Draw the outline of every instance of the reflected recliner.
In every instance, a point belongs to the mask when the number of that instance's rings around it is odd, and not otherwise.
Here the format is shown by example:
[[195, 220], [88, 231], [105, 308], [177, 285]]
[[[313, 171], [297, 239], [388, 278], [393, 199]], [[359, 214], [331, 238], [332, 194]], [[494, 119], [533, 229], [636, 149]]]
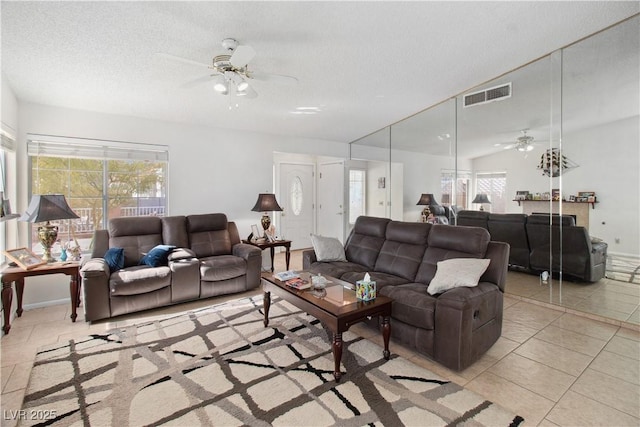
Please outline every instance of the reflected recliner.
[[607, 251], [608, 245], [602, 241], [594, 242], [585, 227], [576, 226], [574, 217], [543, 214], [496, 214], [480, 211], [465, 210], [458, 213], [458, 225], [484, 227], [485, 221], [492, 240], [504, 242], [510, 245], [509, 266], [536, 274], [543, 271], [562, 272], [567, 278], [595, 282], [605, 277]]
[[560, 217], [553, 215], [550, 222], [549, 215], [528, 215], [526, 227], [531, 249], [530, 256], [530, 268], [537, 271], [548, 270], [550, 265], [549, 255], [551, 251], [551, 271], [562, 271], [563, 275], [567, 275], [590, 282], [598, 281], [605, 276], [607, 249], [607, 244], [603, 242], [592, 242], [588, 232], [585, 227], [576, 226], [573, 217], [567, 216]]

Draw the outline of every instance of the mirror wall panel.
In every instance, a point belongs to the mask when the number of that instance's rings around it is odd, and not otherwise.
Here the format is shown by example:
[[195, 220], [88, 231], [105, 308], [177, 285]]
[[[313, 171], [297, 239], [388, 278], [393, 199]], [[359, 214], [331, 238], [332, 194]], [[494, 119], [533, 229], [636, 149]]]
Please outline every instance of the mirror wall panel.
[[[438, 203], [457, 206], [461, 209], [479, 210], [480, 205], [471, 203], [477, 193], [488, 192], [491, 203], [482, 205], [484, 209], [498, 213], [549, 213], [574, 216], [576, 225], [585, 229], [589, 244], [607, 243], [606, 278], [592, 283], [561, 273], [572, 269], [578, 258], [569, 256], [566, 238], [571, 233], [562, 224], [553, 229], [553, 215], [547, 215], [547, 231], [535, 234], [548, 242], [529, 248], [531, 261], [535, 252], [534, 274], [511, 268], [507, 292], [640, 325], [640, 315], [637, 305], [640, 300], [640, 101], [639, 20], [638, 16], [548, 55], [352, 143], [350, 161], [377, 172], [383, 170], [392, 183], [384, 188], [385, 202], [403, 207], [395, 212], [388, 205], [383, 208], [378, 199], [366, 206], [366, 214], [419, 222], [422, 206], [415, 205], [422, 193], [433, 193]], [[464, 96], [509, 86], [509, 94], [501, 99], [470, 106]], [[548, 160], [555, 154], [561, 155], [563, 169]], [[591, 193], [597, 203], [575, 203]], [[541, 285], [541, 271], [550, 271], [549, 281]], [[369, 180], [368, 187], [375, 187], [378, 178]], [[393, 181], [404, 185], [394, 187]]]
[[[564, 173], [562, 179], [562, 195], [567, 200], [594, 192], [596, 202], [589, 211], [588, 233], [592, 240], [601, 240], [607, 244], [607, 277], [615, 280], [603, 280], [583, 288], [583, 298], [571, 298], [567, 291], [563, 295], [563, 305], [615, 319], [640, 324], [638, 305], [640, 298], [640, 208], [640, 58], [639, 17], [635, 17], [562, 50], [562, 150], [564, 155], [578, 166]], [[565, 291], [569, 285], [565, 277]]]

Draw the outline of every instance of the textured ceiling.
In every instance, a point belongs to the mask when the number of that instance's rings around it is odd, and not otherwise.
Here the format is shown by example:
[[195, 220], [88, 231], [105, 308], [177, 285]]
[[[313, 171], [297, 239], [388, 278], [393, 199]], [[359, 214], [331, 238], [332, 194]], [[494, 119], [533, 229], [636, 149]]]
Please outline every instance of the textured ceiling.
[[[216, 127], [348, 142], [363, 136], [638, 13], [639, 2], [248, 2], [2, 2], [2, 70], [18, 99], [34, 103]], [[210, 82], [186, 88], [185, 83], [208, 74], [204, 68], [169, 60], [156, 53], [166, 53], [206, 64], [223, 51], [220, 41], [230, 36], [258, 52], [249, 67], [256, 71], [294, 76], [300, 81], [294, 87], [259, 81], [251, 83], [260, 96], [254, 99], [229, 98], [215, 93]], [[313, 107], [319, 110], [316, 114], [293, 114], [299, 107]], [[236, 109], [230, 101], [240, 100]]]

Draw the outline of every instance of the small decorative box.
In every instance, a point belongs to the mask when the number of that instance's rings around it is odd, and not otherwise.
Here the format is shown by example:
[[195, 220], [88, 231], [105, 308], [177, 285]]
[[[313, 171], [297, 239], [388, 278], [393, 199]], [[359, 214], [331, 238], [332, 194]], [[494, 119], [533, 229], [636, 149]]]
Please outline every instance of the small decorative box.
[[376, 281], [369, 281], [361, 280], [356, 282], [356, 296], [358, 300], [366, 301], [370, 301], [376, 298]]

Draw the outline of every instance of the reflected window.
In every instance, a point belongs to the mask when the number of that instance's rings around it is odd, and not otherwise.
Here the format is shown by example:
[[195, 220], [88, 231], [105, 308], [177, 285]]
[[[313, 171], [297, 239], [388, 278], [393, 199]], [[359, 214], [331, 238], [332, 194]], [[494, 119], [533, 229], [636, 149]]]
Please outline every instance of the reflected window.
[[296, 217], [302, 213], [303, 199], [303, 187], [301, 177], [297, 176], [291, 181], [290, 192], [290, 198], [291, 210]]
[[354, 170], [349, 171], [349, 224], [355, 224], [356, 219], [360, 216], [365, 214], [366, 209], [365, 202], [365, 184], [366, 174], [365, 170]]
[[444, 205], [449, 207], [454, 206], [458, 210], [468, 209], [467, 202], [469, 199], [469, 194], [471, 174], [468, 172], [458, 172], [457, 179], [454, 171], [443, 171], [441, 175], [441, 188], [442, 198], [440, 202]]
[[476, 173], [476, 194], [481, 193], [487, 194], [491, 203], [490, 211], [494, 213], [506, 213], [506, 200], [505, 196], [506, 192], [506, 183], [507, 177], [506, 172], [479, 173]]

